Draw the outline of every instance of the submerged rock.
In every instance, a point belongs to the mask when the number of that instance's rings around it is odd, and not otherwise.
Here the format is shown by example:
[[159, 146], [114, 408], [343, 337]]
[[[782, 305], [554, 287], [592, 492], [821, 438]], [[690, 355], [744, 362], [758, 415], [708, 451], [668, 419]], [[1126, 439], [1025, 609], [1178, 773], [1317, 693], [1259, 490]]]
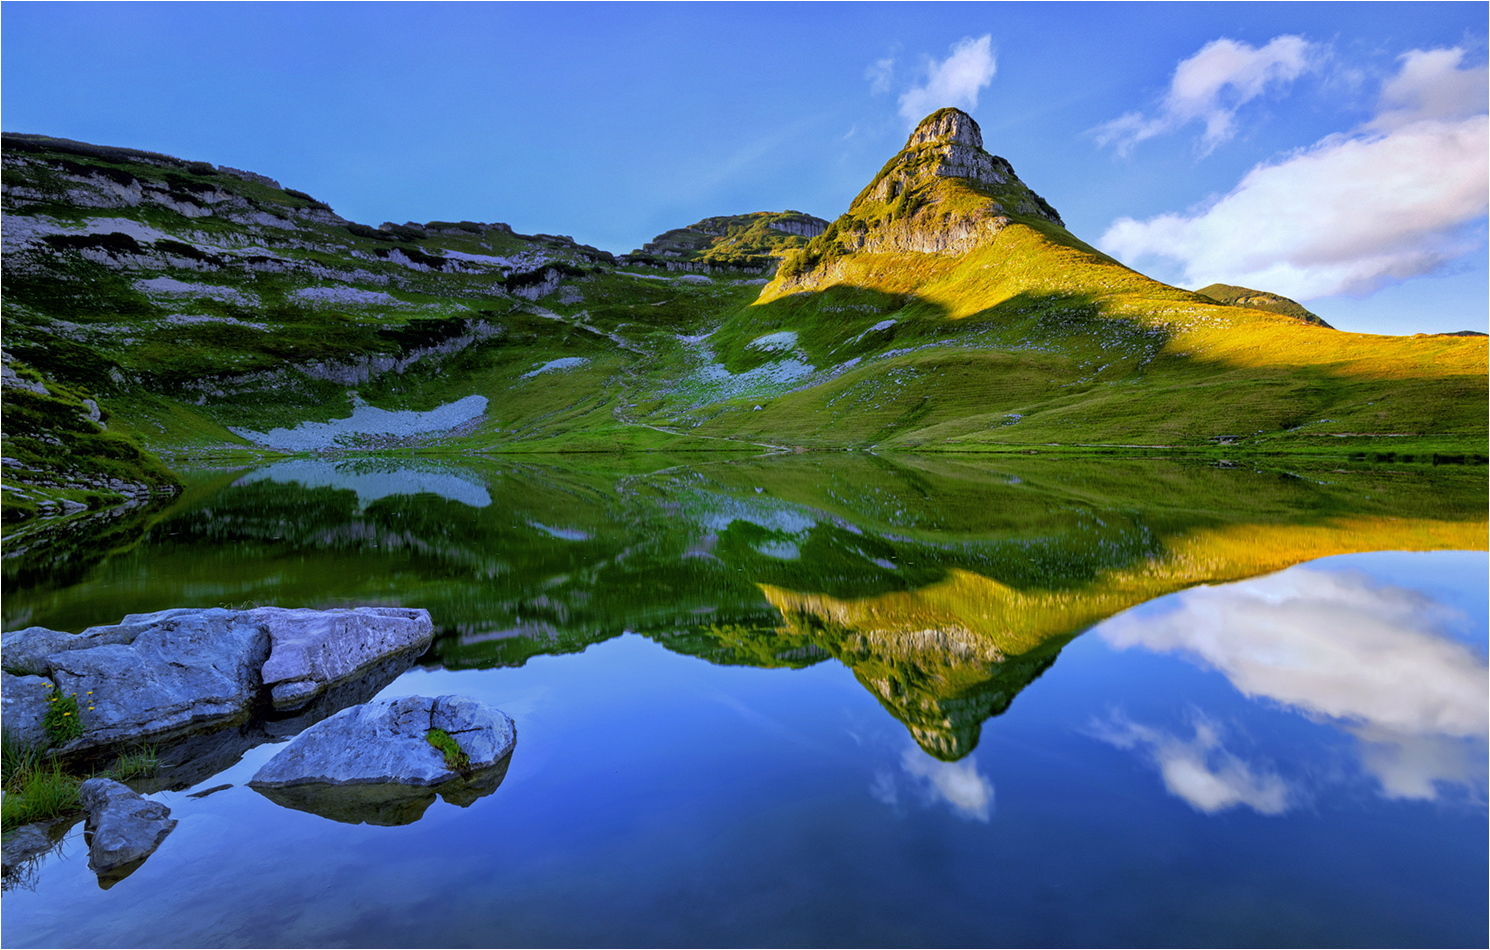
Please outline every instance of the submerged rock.
[[5, 832], [0, 852], [4, 853], [0, 861], [0, 890], [10, 890], [18, 887], [34, 889], [38, 868], [47, 855], [57, 850], [73, 825], [81, 818], [78, 814], [27, 824]]
[[[347, 709], [307, 729], [260, 769], [248, 785], [280, 804], [349, 823], [402, 824], [417, 820], [438, 794], [461, 807], [494, 790], [503, 778], [515, 741], [515, 726], [507, 715], [487, 704], [457, 696], [386, 699]], [[441, 729], [453, 739], [468, 761], [454, 768], [427, 738], [432, 729]]]
[[82, 783], [79, 793], [86, 815], [85, 831], [89, 834], [89, 867], [98, 874], [100, 886], [106, 889], [138, 868], [174, 829], [178, 822], [169, 818], [170, 810], [167, 806], [144, 798], [125, 785], [111, 779], [93, 778]]

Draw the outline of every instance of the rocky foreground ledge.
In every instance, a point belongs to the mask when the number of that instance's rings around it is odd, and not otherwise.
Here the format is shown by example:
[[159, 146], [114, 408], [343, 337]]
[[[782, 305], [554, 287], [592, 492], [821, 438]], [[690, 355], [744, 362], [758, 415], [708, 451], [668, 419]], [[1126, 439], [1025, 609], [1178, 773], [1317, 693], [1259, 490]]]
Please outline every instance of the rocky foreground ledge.
[[[127, 616], [118, 624], [94, 627], [74, 635], [37, 626], [4, 634], [0, 701], [7, 740], [64, 760], [87, 763], [147, 746], [160, 768], [127, 784], [100, 777], [81, 783], [80, 798], [89, 831], [90, 863], [105, 888], [137, 869], [175, 827], [168, 808], [139, 794], [169, 788], [184, 789], [234, 764], [249, 747], [292, 740], [255, 775], [249, 786], [279, 804], [342, 822], [398, 825], [418, 820], [437, 795], [462, 808], [495, 790], [504, 778], [517, 735], [511, 718], [484, 703], [454, 695], [368, 701], [414, 662], [432, 641], [433, 627], [427, 610], [363, 606], [344, 609], [177, 609]], [[17, 870], [35, 863], [77, 819], [67, 816], [7, 831], [3, 846], [6, 887]]]
[[[287, 713], [307, 707], [337, 684], [351, 680], [393, 657], [416, 658], [432, 641], [433, 627], [427, 610], [387, 607], [320, 610], [265, 607], [249, 610], [181, 608], [127, 616], [118, 624], [92, 627], [76, 635], [36, 626], [4, 634], [0, 641], [0, 660], [4, 669], [0, 690], [4, 727], [10, 738], [30, 746], [53, 746], [57, 755], [101, 753], [146, 743], [167, 742], [194, 733], [246, 722], [260, 711]], [[75, 699], [82, 733], [60, 742], [46, 730], [45, 717], [52, 698]]]

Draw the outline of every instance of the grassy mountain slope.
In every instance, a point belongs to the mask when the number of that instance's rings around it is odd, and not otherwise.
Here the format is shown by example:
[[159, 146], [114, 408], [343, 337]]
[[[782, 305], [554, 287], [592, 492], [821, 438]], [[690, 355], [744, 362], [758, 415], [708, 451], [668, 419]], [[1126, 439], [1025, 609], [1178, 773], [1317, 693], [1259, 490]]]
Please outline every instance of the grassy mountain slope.
[[1221, 302], [1144, 278], [1065, 231], [1053, 209], [1019, 181], [1007, 163], [982, 151], [975, 123], [951, 109], [931, 116], [844, 215], [784, 266], [754, 305], [729, 316], [713, 338], [727, 366], [740, 372], [764, 363], [762, 339], [791, 340], [793, 354], [821, 373], [821, 383], [755, 407], [701, 408], [702, 431], [743, 436], [768, 432], [805, 443], [960, 449], [1026, 444], [1192, 445], [1217, 442], [1278, 450], [1391, 437], [1397, 444], [1485, 446], [1486, 348], [1483, 338], [1399, 338], [1335, 332], [1316, 319]]
[[[466, 221], [363, 225], [341, 219], [323, 202], [255, 173], [148, 153], [32, 136], [4, 136], [4, 455], [12, 481], [76, 506], [120, 497], [96, 486], [169, 491], [173, 479], [160, 459], [227, 453], [252, 456], [294, 449], [264, 434], [376, 410], [430, 413], [472, 396], [486, 400], [477, 414], [410, 434], [342, 439], [334, 448], [472, 452], [760, 449], [761, 445], [1006, 451], [1028, 446], [1229, 446], [1229, 451], [1378, 451], [1484, 457], [1487, 343], [1483, 337], [1394, 338], [1341, 333], [1301, 317], [1226, 303], [1161, 284], [1127, 268], [1068, 233], [1055, 209], [983, 148], [975, 122], [953, 109], [930, 116], [835, 223], [788, 211], [716, 218], [660, 236], [645, 254], [617, 257], [562, 236], [514, 234], [508, 226]], [[44, 510], [6, 493], [7, 518], [24, 518]]]

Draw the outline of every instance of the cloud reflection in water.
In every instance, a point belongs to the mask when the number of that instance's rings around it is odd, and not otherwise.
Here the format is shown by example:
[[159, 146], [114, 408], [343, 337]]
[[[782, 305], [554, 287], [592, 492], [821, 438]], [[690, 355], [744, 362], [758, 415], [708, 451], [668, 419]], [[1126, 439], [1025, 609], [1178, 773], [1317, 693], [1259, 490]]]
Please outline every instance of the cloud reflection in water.
[[[1485, 658], [1444, 633], [1457, 614], [1417, 591], [1379, 585], [1359, 574], [1331, 572], [1305, 567], [1231, 585], [1195, 588], [1173, 596], [1173, 608], [1157, 616], [1144, 611], [1129, 612], [1100, 625], [1098, 635], [1117, 649], [1140, 647], [1156, 652], [1179, 652], [1221, 672], [1245, 696], [1275, 700], [1318, 721], [1331, 723], [1357, 737], [1362, 765], [1390, 798], [1436, 799], [1444, 784], [1468, 786], [1483, 795], [1486, 779], [1487, 705], [1490, 695]], [[1182, 749], [1152, 730], [1130, 724], [1108, 728], [1111, 735], [1151, 749], [1163, 768], [1165, 750]], [[1198, 726], [1195, 744], [1208, 741]]]
[[1115, 711], [1108, 721], [1093, 723], [1092, 735], [1121, 749], [1140, 749], [1153, 760], [1168, 790], [1200, 811], [1213, 814], [1242, 804], [1266, 815], [1281, 814], [1298, 802], [1300, 796], [1277, 774], [1251, 765], [1223, 747], [1220, 726], [1197, 714], [1193, 739], [1184, 739], [1164, 731], [1135, 723]]
[[[995, 795], [992, 781], [977, 771], [976, 763], [972, 756], [954, 763], [937, 760], [916, 746], [909, 746], [901, 754], [901, 769], [928, 805], [944, 802], [961, 818], [988, 823], [994, 807]], [[892, 771], [879, 771], [870, 788], [870, 795], [882, 803], [893, 806], [899, 804], [899, 781]]]

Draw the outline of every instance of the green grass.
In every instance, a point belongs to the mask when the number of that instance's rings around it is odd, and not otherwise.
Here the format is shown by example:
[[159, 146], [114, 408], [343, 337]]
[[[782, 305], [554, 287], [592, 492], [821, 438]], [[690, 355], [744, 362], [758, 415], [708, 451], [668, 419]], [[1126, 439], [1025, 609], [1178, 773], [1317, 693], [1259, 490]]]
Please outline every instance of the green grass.
[[147, 746], [120, 753], [111, 770], [112, 774], [122, 781], [148, 776], [154, 773], [158, 767], [157, 749], [153, 746]]
[[24, 824], [61, 816], [79, 810], [78, 788], [82, 780], [65, 771], [60, 764], [46, 762], [40, 749], [20, 744], [7, 733], [0, 733], [0, 783], [5, 793], [0, 808], [0, 828], [7, 831]]
[[428, 742], [443, 754], [446, 767], [455, 772], [467, 772], [470, 767], [469, 759], [465, 752], [461, 750], [456, 740], [443, 730], [439, 729], [430, 729], [426, 737]]

